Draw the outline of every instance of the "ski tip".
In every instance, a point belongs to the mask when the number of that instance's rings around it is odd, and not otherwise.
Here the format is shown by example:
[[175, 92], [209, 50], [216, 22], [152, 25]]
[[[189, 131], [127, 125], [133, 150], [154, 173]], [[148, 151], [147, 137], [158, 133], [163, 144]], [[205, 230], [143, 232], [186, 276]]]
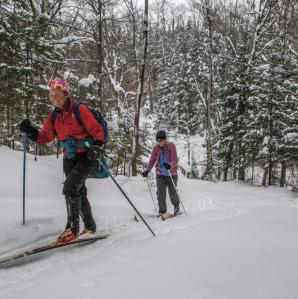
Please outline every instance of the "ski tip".
[[91, 240], [89, 241], [95, 240], [104, 239], [108, 237], [110, 235], [108, 234], [103, 234], [99, 235], [95, 234], [91, 234], [90, 236], [83, 236], [79, 237], [76, 241], [73, 242], [80, 241], [86, 241]]

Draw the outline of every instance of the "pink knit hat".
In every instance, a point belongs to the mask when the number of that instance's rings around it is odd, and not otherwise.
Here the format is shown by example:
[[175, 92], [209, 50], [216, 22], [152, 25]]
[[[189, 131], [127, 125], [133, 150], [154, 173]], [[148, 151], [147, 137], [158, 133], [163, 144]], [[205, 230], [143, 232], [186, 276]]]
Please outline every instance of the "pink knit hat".
[[56, 90], [54, 89], [59, 88], [64, 92], [68, 94], [70, 93], [70, 89], [68, 83], [65, 79], [57, 77], [52, 79], [51, 79], [48, 85], [50, 91], [51, 90]]

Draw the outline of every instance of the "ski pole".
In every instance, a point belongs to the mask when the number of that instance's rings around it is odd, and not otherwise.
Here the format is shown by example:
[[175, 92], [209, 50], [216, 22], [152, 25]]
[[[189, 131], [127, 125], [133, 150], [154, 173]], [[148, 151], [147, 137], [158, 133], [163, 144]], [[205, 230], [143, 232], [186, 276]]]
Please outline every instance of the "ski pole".
[[148, 180], [148, 178], [144, 179], [146, 180], [147, 184], [151, 197], [154, 207], [155, 212], [156, 211], [156, 207], [152, 193]]
[[150, 227], [139, 212], [128, 197], [121, 187], [117, 182], [108, 169], [103, 164], [99, 158], [99, 161], [101, 165], [109, 175], [115, 184], [119, 189], [124, 196], [135, 211], [139, 216], [150, 231], [154, 237], [155, 236], [156, 236], [152, 229]]
[[170, 177], [174, 187], [180, 203], [181, 203], [181, 205], [186, 215], [187, 215], [187, 213], [182, 202], [178, 192], [178, 190], [173, 180], [172, 176], [170, 172], [170, 170], [168, 170], [168, 173]]
[[37, 142], [35, 142], [34, 145], [34, 161], [37, 161]]
[[26, 183], [25, 185], [26, 177], [26, 159], [27, 141], [27, 135], [25, 132], [23, 135], [23, 225], [25, 225], [25, 199]]

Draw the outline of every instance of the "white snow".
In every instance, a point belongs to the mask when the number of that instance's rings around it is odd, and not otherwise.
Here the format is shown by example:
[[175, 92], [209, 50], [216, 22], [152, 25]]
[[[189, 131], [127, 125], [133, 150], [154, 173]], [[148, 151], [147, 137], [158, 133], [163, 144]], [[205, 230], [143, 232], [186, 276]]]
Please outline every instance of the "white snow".
[[[96, 180], [90, 178], [87, 182], [91, 202], [99, 233], [110, 233], [109, 238], [86, 246], [75, 246], [54, 250], [20, 260], [16, 265], [0, 269], [0, 299], [100, 298], [154, 299], [215, 298], [297, 298], [298, 290], [298, 201], [287, 189], [254, 187], [237, 182], [215, 183], [187, 179], [180, 174], [178, 185], [180, 196], [189, 215], [183, 214], [163, 222], [155, 217], [155, 212], [148, 188], [142, 177], [129, 178], [120, 176], [116, 178], [157, 235], [153, 237], [143, 223], [133, 221], [135, 213], [110, 179]], [[0, 146], [0, 204], [0, 257], [45, 244], [54, 239], [64, 226], [66, 213], [64, 199], [61, 193], [63, 177], [62, 172], [62, 158], [57, 159], [53, 156], [39, 157], [37, 162], [31, 154], [27, 158], [26, 226], [22, 226], [22, 152], [13, 151]], [[169, 203], [169, 211], [173, 209]]]
[[93, 74], [89, 74], [87, 78], [80, 79], [78, 82], [79, 85], [84, 85], [82, 86], [88, 87], [92, 85], [96, 80], [96, 79]]

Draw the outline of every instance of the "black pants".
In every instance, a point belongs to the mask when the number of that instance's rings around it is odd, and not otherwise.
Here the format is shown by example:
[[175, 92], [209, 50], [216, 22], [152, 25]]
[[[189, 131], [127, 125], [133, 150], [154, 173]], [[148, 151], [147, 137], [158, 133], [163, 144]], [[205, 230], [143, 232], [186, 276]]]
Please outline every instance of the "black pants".
[[64, 158], [63, 163], [63, 168], [66, 178], [64, 184], [63, 193], [65, 196], [67, 211], [67, 220], [66, 229], [71, 229], [73, 233], [78, 234], [80, 226], [80, 215], [81, 215], [85, 228], [89, 229], [95, 232], [96, 230], [96, 225], [94, 219], [92, 215], [91, 207], [87, 197], [87, 189], [85, 183], [89, 173], [92, 163], [86, 158], [86, 153], [82, 153], [73, 158]]
[[[175, 186], [177, 186], [177, 182], [178, 178], [177, 176], [172, 176], [172, 180], [170, 176], [164, 176], [158, 175], [156, 176], [157, 186], [157, 195], [159, 208], [159, 212], [162, 213], [166, 213], [167, 211], [166, 198], [166, 190], [168, 187], [168, 191], [171, 203], [175, 206], [179, 206], [179, 198], [176, 191]], [[175, 187], [173, 184], [174, 181]]]

